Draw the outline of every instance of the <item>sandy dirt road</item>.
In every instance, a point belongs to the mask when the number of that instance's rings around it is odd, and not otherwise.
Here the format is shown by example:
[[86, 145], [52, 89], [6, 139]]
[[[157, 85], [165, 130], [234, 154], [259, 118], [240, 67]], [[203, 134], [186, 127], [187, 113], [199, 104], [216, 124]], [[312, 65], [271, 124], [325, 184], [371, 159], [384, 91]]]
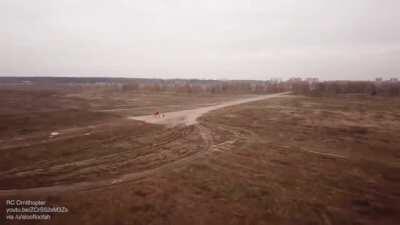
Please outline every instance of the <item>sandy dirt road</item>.
[[206, 146], [203, 150], [186, 157], [167, 163], [156, 168], [144, 171], [126, 174], [110, 179], [91, 182], [80, 182], [72, 184], [48, 186], [32, 188], [0, 190], [0, 197], [4, 196], [42, 194], [51, 195], [68, 191], [79, 191], [95, 189], [102, 187], [118, 184], [141, 179], [166, 169], [169, 169], [181, 166], [200, 157], [213, 147], [213, 140], [210, 131], [205, 127], [197, 123], [197, 119], [208, 112], [226, 107], [272, 98], [281, 96], [287, 93], [280, 93], [278, 94], [264, 95], [260, 96], [230, 101], [221, 104], [189, 110], [185, 110], [174, 112], [165, 113], [164, 116], [157, 117], [153, 115], [140, 116], [136, 117], [128, 117], [131, 119], [143, 121], [149, 123], [165, 125], [169, 127], [180, 126], [186, 126], [195, 125]]
[[197, 123], [197, 119], [203, 115], [211, 111], [217, 110], [222, 108], [240, 104], [276, 97], [286, 94], [287, 93], [281, 93], [277, 94], [265, 95], [236, 100], [230, 101], [215, 105], [197, 108], [195, 109], [178, 111], [174, 112], [164, 113], [161, 112], [160, 116], [150, 115], [143, 116], [129, 117], [131, 119], [143, 121], [148, 123], [159, 124], [165, 125], [171, 127], [182, 125], [186, 126], [193, 125]]

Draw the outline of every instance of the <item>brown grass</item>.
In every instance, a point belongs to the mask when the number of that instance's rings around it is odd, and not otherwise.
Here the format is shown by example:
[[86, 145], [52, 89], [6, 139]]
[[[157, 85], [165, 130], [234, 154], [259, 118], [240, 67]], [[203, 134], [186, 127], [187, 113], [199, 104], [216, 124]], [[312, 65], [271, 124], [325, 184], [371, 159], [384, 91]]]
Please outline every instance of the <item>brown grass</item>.
[[[53, 204], [66, 205], [71, 211], [67, 214], [58, 216], [52, 220], [52, 224], [259, 224], [398, 224], [400, 212], [400, 152], [400, 102], [393, 98], [355, 96], [318, 98], [291, 96], [235, 106], [213, 112], [201, 118], [201, 124], [211, 131], [213, 144], [208, 152], [192, 162], [164, 170], [138, 180], [90, 190], [53, 195], [47, 194], [31, 196], [10, 196], [6, 198], [46, 199]], [[100, 125], [101, 129], [92, 129], [93, 137], [83, 138], [80, 134], [89, 131], [81, 127], [82, 131], [71, 131], [70, 136], [42, 144], [19, 148], [15, 143], [10, 143], [11, 148], [1, 151], [11, 155], [3, 155], [2, 172], [11, 171], [7, 179], [2, 174], [0, 183], [2, 188], [25, 187], [110, 178], [122, 174], [154, 168], [191, 155], [203, 149], [205, 144], [194, 127], [168, 129], [157, 126], [134, 122], [127, 123], [121, 119], [116, 119], [108, 123]], [[26, 166], [27, 162], [44, 158], [44, 162]], [[81, 162], [74, 166], [54, 167], [72, 162]], [[17, 176], [25, 168], [30, 173]], [[194, 106], [189, 104], [181, 104], [184, 108]], [[32, 173], [36, 169], [41, 173]], [[8, 161], [13, 163], [4, 165]]]

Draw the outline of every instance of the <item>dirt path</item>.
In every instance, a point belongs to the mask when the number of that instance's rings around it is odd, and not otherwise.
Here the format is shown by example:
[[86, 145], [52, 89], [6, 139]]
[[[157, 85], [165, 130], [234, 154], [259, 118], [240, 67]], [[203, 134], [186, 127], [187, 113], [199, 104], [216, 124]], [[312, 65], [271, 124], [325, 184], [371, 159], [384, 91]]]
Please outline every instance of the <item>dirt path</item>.
[[175, 112], [171, 112], [163, 114], [161, 112], [161, 116], [149, 115], [144, 116], [128, 117], [131, 119], [143, 121], [148, 123], [159, 124], [168, 125], [166, 126], [172, 127], [180, 125], [187, 125], [185, 126], [193, 125], [197, 123], [197, 119], [208, 112], [226, 107], [245, 103], [277, 97], [282, 95], [286, 93], [282, 93], [278, 94], [265, 95], [254, 97], [230, 101], [220, 104], [188, 110], [184, 110]]
[[275, 94], [271, 95], [267, 95], [226, 102], [225, 103], [212, 106], [203, 107], [196, 109], [165, 113], [165, 117], [156, 117], [152, 115], [136, 117], [129, 117], [132, 119], [139, 120], [150, 123], [161, 124], [169, 126], [175, 126], [182, 125], [187, 126], [194, 125], [204, 141], [206, 146], [203, 150], [186, 157], [178, 159], [155, 168], [139, 172], [125, 174], [116, 178], [91, 182], [81, 182], [70, 184], [22, 189], [18, 189], [0, 190], [0, 197], [16, 195], [20, 196], [23, 195], [34, 195], [41, 194], [52, 195], [67, 191], [81, 191], [90, 190], [102, 187], [123, 183], [142, 179], [148, 176], [164, 170], [179, 167], [202, 156], [210, 150], [213, 146], [213, 139], [209, 129], [197, 123], [197, 118], [198, 118], [208, 112], [230, 106], [276, 97], [283, 95], [284, 94]]

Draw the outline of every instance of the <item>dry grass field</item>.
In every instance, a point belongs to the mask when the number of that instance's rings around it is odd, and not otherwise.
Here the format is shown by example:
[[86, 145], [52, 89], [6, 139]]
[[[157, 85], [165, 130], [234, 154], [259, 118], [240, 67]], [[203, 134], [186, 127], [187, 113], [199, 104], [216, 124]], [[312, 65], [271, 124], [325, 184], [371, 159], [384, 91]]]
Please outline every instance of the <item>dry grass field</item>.
[[[393, 225], [400, 223], [400, 99], [354, 95], [330, 97], [308, 97], [289, 95], [228, 107], [208, 113], [200, 118], [198, 125], [169, 127], [128, 119], [127, 116], [147, 115], [157, 111], [165, 112], [190, 109], [249, 96], [158, 93], [73, 92], [54, 90], [0, 90], [0, 178], [1, 224], [171, 224], [175, 225], [200, 224], [330, 224], [344, 225], [348, 224]], [[4, 216], [6, 199], [46, 200], [50, 204], [68, 206], [69, 213], [55, 215], [51, 221], [7, 221]]]

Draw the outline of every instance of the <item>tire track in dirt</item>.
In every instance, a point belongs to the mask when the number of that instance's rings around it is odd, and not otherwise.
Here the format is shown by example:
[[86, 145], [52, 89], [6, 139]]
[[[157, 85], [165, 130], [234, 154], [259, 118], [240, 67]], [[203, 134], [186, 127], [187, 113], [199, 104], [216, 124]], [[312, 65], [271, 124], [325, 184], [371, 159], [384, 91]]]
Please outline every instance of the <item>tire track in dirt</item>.
[[[132, 167], [136, 173], [159, 166], [163, 164], [173, 162], [182, 158], [190, 156], [193, 152], [177, 147], [176, 141], [185, 139], [189, 135], [194, 134], [197, 136], [196, 128], [192, 126], [172, 129], [161, 137], [157, 137], [156, 144], [150, 143], [125, 151], [105, 155], [98, 158], [93, 158], [72, 162], [52, 165], [46, 168], [30, 168], [28, 167], [16, 170], [14, 169], [0, 173], [0, 175], [7, 183], [7, 179], [13, 179], [13, 177], [20, 177], [17, 179], [31, 179], [37, 176], [48, 176], [52, 177], [51, 182], [46, 182], [50, 184], [43, 183], [43, 187], [59, 181], [59, 185], [69, 185], [67, 184], [82, 182], [82, 179], [73, 181], [75, 177], [79, 177], [93, 180], [97, 174], [101, 174], [105, 180], [125, 173], [123, 172], [117, 174], [118, 169]], [[164, 146], [172, 144], [172, 147], [163, 148]], [[126, 168], [124, 172], [129, 172]], [[68, 182], [69, 180], [74, 182]]]
[[201, 151], [195, 153], [191, 155], [165, 164], [155, 168], [139, 172], [128, 174], [122, 175], [116, 178], [98, 181], [90, 182], [80, 182], [71, 184], [50, 186], [33, 188], [21, 189], [0, 190], [0, 197], [10, 196], [15, 195], [21, 196], [22, 195], [37, 195], [42, 194], [51, 195], [55, 195], [62, 192], [71, 191], [83, 191], [95, 189], [112, 185], [124, 183], [142, 179], [146, 177], [165, 170], [178, 167], [194, 160], [202, 156], [211, 148], [212, 144], [212, 137], [210, 131], [205, 127], [200, 125], [196, 125], [195, 128], [199, 130], [199, 133], [202, 137], [206, 145], [205, 149]]
[[[53, 172], [68, 173], [72, 171], [94, 167], [98, 166], [98, 165], [114, 163], [120, 161], [132, 160], [132, 149], [128, 149], [130, 150], [120, 151], [120, 152], [103, 155], [95, 159], [93, 158], [60, 164], [52, 165], [46, 169]], [[134, 159], [143, 158], [153, 154], [158, 154], [158, 152], [146, 152], [146, 150], [153, 149], [157, 149], [168, 144], [185, 137], [193, 131], [191, 130], [188, 131], [184, 130], [183, 131], [175, 129], [171, 132], [167, 132], [165, 136], [161, 136], [156, 140], [156, 144], [152, 143], [147, 143], [135, 148], [134, 150], [140, 148], [141, 152], [145, 152], [137, 155], [134, 155]], [[30, 166], [22, 168], [8, 170], [0, 173], [0, 176], [12, 176], [16, 174], [27, 175], [33, 175], [42, 173], [43, 169], [34, 167]], [[112, 141], [105, 139], [102, 144], [108, 143], [112, 143]], [[41, 164], [44, 162], [40, 162]]]

